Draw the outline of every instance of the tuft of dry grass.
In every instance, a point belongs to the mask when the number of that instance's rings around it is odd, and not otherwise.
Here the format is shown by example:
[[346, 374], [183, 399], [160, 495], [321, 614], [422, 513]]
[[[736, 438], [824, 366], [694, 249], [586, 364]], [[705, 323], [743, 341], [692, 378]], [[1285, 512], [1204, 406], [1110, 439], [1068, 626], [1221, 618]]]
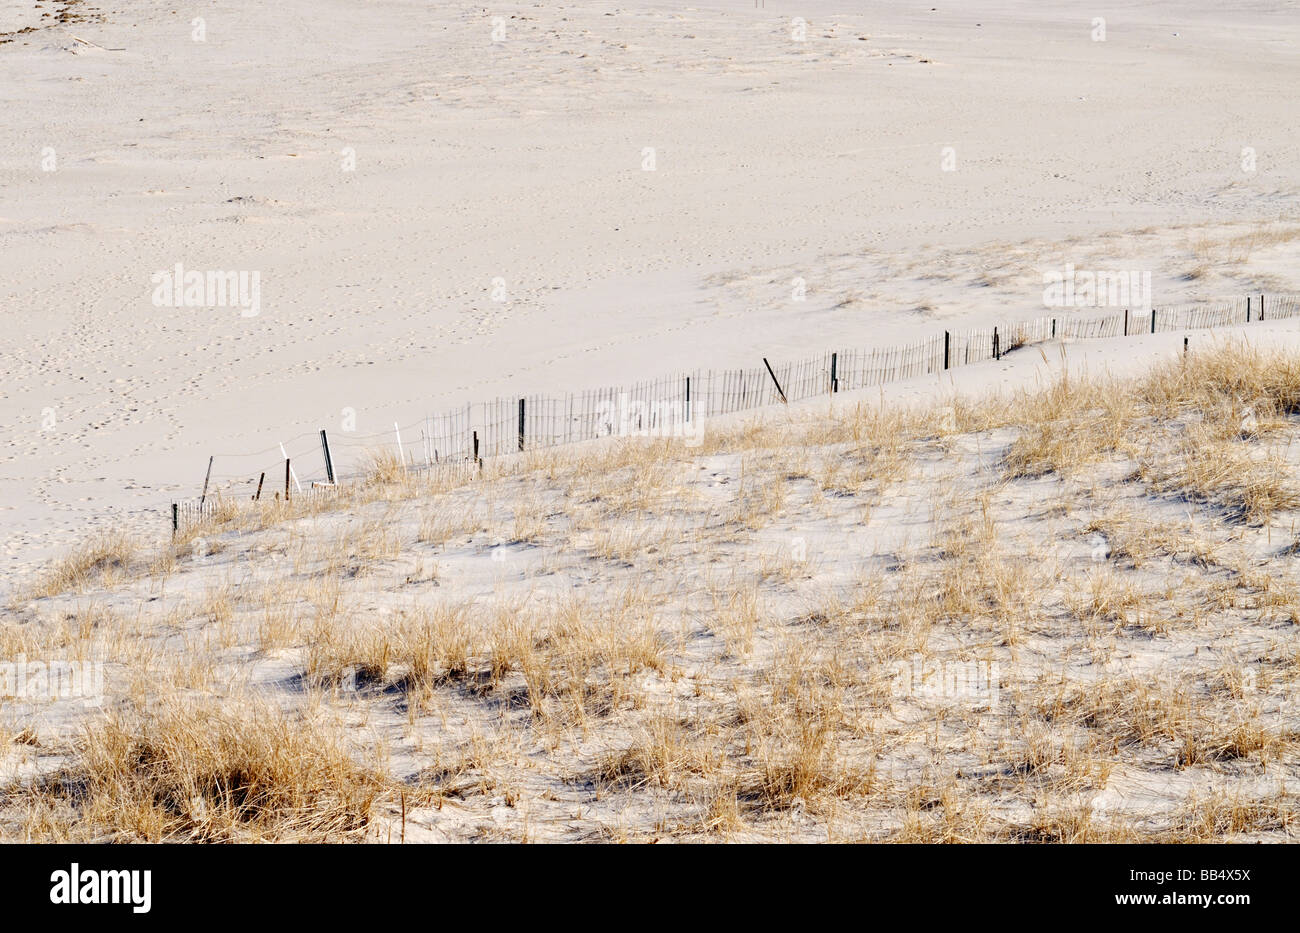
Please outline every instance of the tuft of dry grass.
[[1138, 474], [1158, 492], [1178, 491], [1197, 503], [1207, 503], [1220, 507], [1230, 519], [1253, 525], [1262, 525], [1279, 513], [1300, 508], [1300, 488], [1292, 477], [1292, 467], [1283, 456], [1240, 441], [1222, 441], [1215, 438], [1212, 431], [1201, 426], [1194, 426], [1187, 431], [1181, 444], [1173, 455], [1142, 463]]
[[138, 553], [138, 544], [120, 532], [106, 532], [92, 538], [63, 559], [51, 565], [37, 581], [29, 594], [31, 598], [49, 597], [71, 592], [81, 593], [94, 586], [110, 587], [127, 576]]
[[1023, 429], [1004, 456], [1004, 475], [1009, 479], [1038, 477], [1049, 473], [1068, 474], [1123, 448], [1137, 416], [1128, 393], [1117, 383], [1074, 380], [1064, 375], [1043, 392], [1019, 398], [1013, 405], [1013, 418], [1021, 423]]
[[339, 842], [362, 837], [372, 822], [376, 805], [389, 786], [379, 775], [355, 763], [338, 731], [306, 713], [289, 713], [248, 697], [237, 703], [211, 704], [177, 699], [149, 713], [114, 713], [85, 732], [78, 762], [46, 780], [28, 806], [49, 812], [65, 806], [75, 812], [72, 835], [93, 840], [164, 842], [187, 841], [226, 842], [270, 841]]
[[680, 788], [691, 776], [706, 775], [720, 767], [721, 753], [690, 732], [691, 725], [678, 718], [660, 715], [642, 727], [639, 739], [624, 749], [608, 754], [598, 768], [595, 776], [598, 781], [625, 789], [635, 789], [650, 783], [662, 788]]

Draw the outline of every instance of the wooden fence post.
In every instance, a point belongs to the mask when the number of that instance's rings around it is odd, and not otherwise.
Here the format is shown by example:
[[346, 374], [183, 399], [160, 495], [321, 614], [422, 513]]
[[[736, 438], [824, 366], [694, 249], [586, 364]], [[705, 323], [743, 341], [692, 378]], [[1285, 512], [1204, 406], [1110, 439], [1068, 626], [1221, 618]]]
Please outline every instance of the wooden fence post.
[[178, 534], [179, 524], [179, 508], [178, 503], [173, 502], [172, 505], [172, 515], [173, 535]]
[[832, 352], [831, 357], [831, 371], [830, 375], [831, 393], [834, 394], [838, 392], [838, 383], [837, 352]]
[[286, 458], [285, 463], [285, 500], [287, 503], [290, 499], [290, 488], [291, 466], [291, 462], [289, 458]]
[[[296, 476], [296, 473], [290, 471], [293, 481], [297, 487], [299, 492], [303, 491], [301, 485]], [[287, 465], [290, 459], [284, 447], [283, 442], [279, 445], [283, 457], [284, 455]]]
[[209, 487], [209, 483], [214, 460], [215, 459], [214, 455], [210, 457], [209, 463], [205, 477], [205, 480], [201, 497], [200, 504], [202, 506], [206, 499], [206, 495]]
[[1246, 323], [1251, 323], [1251, 297], [1246, 295]]
[[333, 486], [335, 482], [335, 478], [327, 438], [326, 432], [323, 428], [320, 432], [324, 459], [327, 473], [328, 482]]
[[999, 334], [996, 326], [993, 330], [993, 358], [996, 360], [1000, 360]]
[[1154, 334], [1156, 333], [1156, 309], [1153, 308], [1151, 312], [1151, 333]]
[[518, 447], [519, 451], [523, 451], [525, 447], [525, 399], [521, 397], [518, 401]]
[[950, 332], [945, 330], [944, 335], [944, 342], [943, 369], [947, 371], [950, 367]]
[[1129, 309], [1125, 308], [1124, 315], [1123, 336], [1127, 337], [1129, 333]]
[[1260, 300], [1259, 315], [1259, 319], [1261, 322], [1265, 320], [1265, 298], [1264, 293], [1261, 293]]
[[691, 416], [691, 379], [688, 375], [685, 379], [685, 421], [689, 424]]
[[265, 471], [262, 471], [260, 476], [256, 494], [253, 498], [256, 501], [260, 500], [260, 496], [265, 478]]
[[762, 358], [775, 386], [783, 404], [788, 404], [787, 398], [774, 373], [770, 364], [766, 358]]

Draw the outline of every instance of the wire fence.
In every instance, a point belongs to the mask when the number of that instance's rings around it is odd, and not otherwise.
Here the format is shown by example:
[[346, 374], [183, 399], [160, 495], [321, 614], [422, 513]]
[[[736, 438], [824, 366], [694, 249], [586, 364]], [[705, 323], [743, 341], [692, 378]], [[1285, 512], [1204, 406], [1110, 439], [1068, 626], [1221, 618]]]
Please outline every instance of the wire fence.
[[[657, 379], [557, 396], [531, 395], [470, 404], [376, 434], [308, 432], [256, 453], [212, 455], [200, 497], [172, 503], [169, 516], [174, 533], [239, 503], [329, 495], [341, 485], [365, 475], [362, 466], [395, 468], [436, 478], [471, 479], [487, 459], [614, 436], [674, 436], [691, 432], [700, 420], [900, 381], [996, 359], [1022, 346], [1050, 341], [1132, 337], [1163, 332], [1231, 326], [1300, 316], [1300, 297], [1260, 295], [1138, 311], [1130, 309], [1093, 317], [1065, 314], [962, 331], [945, 331], [924, 340], [897, 346], [838, 350], [799, 361], [741, 369], [682, 371]], [[350, 464], [346, 477], [334, 468], [339, 462]], [[213, 467], [219, 458], [223, 469], [214, 475]]]

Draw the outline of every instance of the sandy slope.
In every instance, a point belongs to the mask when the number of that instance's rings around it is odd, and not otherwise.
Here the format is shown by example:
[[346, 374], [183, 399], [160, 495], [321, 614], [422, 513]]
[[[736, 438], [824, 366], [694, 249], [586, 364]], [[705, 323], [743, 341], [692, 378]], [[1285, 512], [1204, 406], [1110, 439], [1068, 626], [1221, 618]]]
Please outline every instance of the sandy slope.
[[[6, 574], [105, 521], [153, 522], [168, 499], [197, 492], [208, 454], [252, 452], [321, 426], [338, 431], [342, 408], [356, 408], [359, 434], [504, 391], [567, 391], [695, 365], [727, 366], [897, 338], [959, 319], [1041, 314], [1042, 271], [1063, 266], [1151, 269], [1158, 303], [1220, 293], [1296, 290], [1295, 240], [1287, 237], [1300, 188], [1300, 154], [1289, 122], [1300, 37], [1294, 2], [1155, 4], [1083, 11], [1068, 3], [769, 3], [529, 4], [220, 0], [203, 8], [207, 41], [192, 42], [191, 12], [151, 0], [132, 0], [103, 20], [20, 35], [0, 48], [6, 131], [0, 144], [0, 268], [5, 326], [0, 329], [0, 524]], [[262, 310], [154, 307], [150, 275], [180, 263], [191, 269], [259, 271]], [[1231, 238], [1264, 227], [1277, 239], [1235, 248]], [[1090, 41], [1091, 16], [1108, 16], [1107, 42]], [[790, 279], [807, 279], [808, 301], [790, 302]], [[791, 41], [792, 17], [808, 19], [807, 42]], [[957, 171], [940, 172], [941, 147], [954, 146]], [[1258, 171], [1241, 171], [1242, 147], [1257, 149]], [[656, 149], [656, 172], [642, 171], [643, 148]], [[493, 16], [504, 17], [505, 42], [492, 42]], [[3, 29], [29, 15], [6, 4]], [[55, 150], [57, 171], [40, 170], [45, 148]], [[355, 152], [356, 171], [341, 171], [345, 148]], [[509, 300], [491, 300], [499, 276]]]
[[[198, 529], [158, 549], [120, 548], [0, 615], [0, 656], [101, 661], [97, 686], [51, 698], [31, 691], [0, 709], [0, 839], [339, 839], [335, 802], [351, 799], [349, 770], [330, 768], [326, 793], [293, 798], [324, 814], [315, 827], [283, 803], [238, 816], [238, 783], [257, 773], [261, 789], [308, 787], [335, 750], [378, 771], [385, 793], [361, 808], [346, 837], [390, 842], [496, 840], [1294, 841], [1297, 814], [1300, 579], [1296, 421], [1275, 405], [1297, 398], [1297, 368], [1241, 354], [1237, 340], [1297, 354], [1300, 330], [1291, 319], [1197, 337], [1185, 356], [1177, 333], [1032, 349], [933, 378], [863, 392], [822, 399], [711, 423], [702, 445], [611, 439], [528, 457], [528, 462], [446, 490], [396, 473], [320, 508], [261, 509]], [[1093, 396], [1079, 373], [1139, 373], [1168, 362], [1162, 389], [1130, 383]], [[994, 387], [1031, 390], [1012, 406], [926, 406], [927, 399], [980, 395]], [[23, 786], [24, 779], [63, 770], [69, 780]], [[107, 757], [87, 752], [101, 734], [114, 735]], [[1235, 355], [1217, 363], [1213, 345], [1228, 340]], [[278, 768], [250, 768], [270, 748]]]

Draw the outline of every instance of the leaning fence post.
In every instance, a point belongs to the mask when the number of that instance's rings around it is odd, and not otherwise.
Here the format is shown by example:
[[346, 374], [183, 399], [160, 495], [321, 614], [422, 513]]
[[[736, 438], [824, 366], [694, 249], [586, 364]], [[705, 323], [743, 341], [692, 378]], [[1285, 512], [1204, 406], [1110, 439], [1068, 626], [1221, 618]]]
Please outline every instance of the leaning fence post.
[[[302, 492], [301, 484], [298, 480], [296, 473], [291, 473], [293, 481], [297, 487], [299, 492]], [[287, 465], [289, 461], [289, 457], [284, 447], [283, 442], [279, 445], [283, 457], [284, 455]], [[285, 469], [289, 469], [288, 465]]]
[[210, 479], [214, 459], [214, 455], [209, 457], [210, 459], [205, 478], [202, 495], [201, 496], [200, 503], [201, 507], [205, 501]]
[[788, 404], [787, 398], [774, 373], [770, 364], [766, 358], [762, 358], [775, 386], [783, 404]]
[[265, 478], [265, 471], [263, 471], [260, 476], [257, 490], [253, 498], [255, 501], [260, 500], [260, 496]]
[[332, 485], [336, 482], [332, 466], [332, 462], [327, 439], [326, 432], [323, 428], [320, 432], [324, 459], [327, 473], [328, 482]]
[[525, 399], [521, 397], [518, 401], [518, 450], [523, 451], [525, 447]]

